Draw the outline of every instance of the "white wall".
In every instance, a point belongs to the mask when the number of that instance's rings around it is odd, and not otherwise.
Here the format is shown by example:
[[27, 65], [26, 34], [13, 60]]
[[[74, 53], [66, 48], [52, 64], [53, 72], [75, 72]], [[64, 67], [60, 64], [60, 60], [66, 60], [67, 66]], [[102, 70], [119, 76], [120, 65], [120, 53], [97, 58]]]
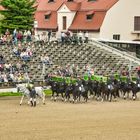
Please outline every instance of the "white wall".
[[[132, 34], [132, 33], [134, 30], [134, 16], [140, 16], [140, 0], [119, 0], [107, 13], [102, 26], [100, 30], [100, 38], [111, 39], [113, 39], [113, 34], [120, 34], [120, 39], [123, 40], [133, 40], [137, 38], [136, 34]], [[140, 40], [140, 35], [139, 38]]]
[[89, 38], [99, 38], [100, 36], [99, 32], [89, 32]]
[[67, 24], [67, 29], [68, 29], [72, 22], [74, 18], [76, 12], [70, 11], [66, 5], [65, 4], [63, 5], [62, 6], [57, 12], [57, 16], [58, 14], [57, 18], [58, 30], [59, 34], [63, 29], [63, 16], [66, 16], [67, 18], [67, 22], [66, 26]]

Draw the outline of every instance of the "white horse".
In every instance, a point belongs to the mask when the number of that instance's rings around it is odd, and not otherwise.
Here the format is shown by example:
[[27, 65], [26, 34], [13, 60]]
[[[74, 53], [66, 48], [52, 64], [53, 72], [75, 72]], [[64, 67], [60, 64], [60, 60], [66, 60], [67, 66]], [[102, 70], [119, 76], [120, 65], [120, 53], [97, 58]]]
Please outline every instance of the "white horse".
[[[18, 90], [19, 91], [23, 94], [22, 95], [20, 102], [20, 106], [21, 105], [25, 96], [28, 98], [28, 104], [30, 104], [30, 92], [27, 87], [26, 84], [18, 84], [16, 85]], [[44, 105], [45, 103], [45, 93], [43, 92], [43, 88], [41, 87], [35, 87], [35, 89], [37, 96], [41, 98], [43, 103]], [[38, 102], [39, 104], [39, 99]]]

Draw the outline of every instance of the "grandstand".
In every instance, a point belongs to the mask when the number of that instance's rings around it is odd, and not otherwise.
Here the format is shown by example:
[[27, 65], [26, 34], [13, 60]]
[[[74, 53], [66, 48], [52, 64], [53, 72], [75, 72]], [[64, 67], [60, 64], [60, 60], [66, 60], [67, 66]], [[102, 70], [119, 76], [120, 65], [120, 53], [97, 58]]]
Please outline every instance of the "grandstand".
[[[42, 81], [45, 74], [53, 72], [56, 68], [58, 66], [65, 66], [68, 64], [73, 65], [71, 64], [75, 64], [79, 66], [78, 75], [82, 76], [84, 75], [86, 71], [85, 72], [84, 66], [87, 64], [91, 65], [94, 69], [96, 75], [104, 75], [104, 76], [112, 74], [120, 73], [120, 69], [121, 71], [122, 69], [127, 71], [131, 69], [131, 74], [132, 76], [136, 76], [136, 68], [139, 64], [139, 59], [126, 53], [119, 52], [118, 50], [112, 50], [112, 48], [109, 48], [109, 46], [102, 44], [97, 41], [90, 41], [90, 42], [86, 44], [76, 45], [71, 44], [67, 45], [66, 44], [62, 45], [61, 43], [54, 43], [52, 42], [51, 44], [35, 42], [34, 52], [32, 57], [30, 61], [26, 62], [29, 68], [28, 70], [30, 78], [35, 81]], [[6, 45], [2, 45], [0, 48], [0, 53], [4, 54], [5, 61], [12, 63], [14, 63], [18, 61], [24, 61], [22, 60], [21, 60], [13, 54], [13, 48]], [[41, 62], [40, 57], [42, 54], [47, 54], [50, 58], [52, 60], [53, 64], [44, 66]]]

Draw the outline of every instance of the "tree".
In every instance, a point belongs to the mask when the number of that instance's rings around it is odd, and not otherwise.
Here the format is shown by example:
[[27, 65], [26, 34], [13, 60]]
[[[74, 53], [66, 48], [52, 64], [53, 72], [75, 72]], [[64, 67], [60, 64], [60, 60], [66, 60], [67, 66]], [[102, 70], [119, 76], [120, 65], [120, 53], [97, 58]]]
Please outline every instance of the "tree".
[[36, 10], [34, 6], [35, 2], [35, 0], [2, 0], [0, 3], [5, 9], [6, 10], [0, 11], [0, 12], [4, 17], [0, 22], [0, 30], [4, 33], [6, 29], [10, 29], [8, 30], [13, 31], [15, 29], [24, 30], [31, 29], [33, 26], [34, 18], [34, 14], [35, 10]]

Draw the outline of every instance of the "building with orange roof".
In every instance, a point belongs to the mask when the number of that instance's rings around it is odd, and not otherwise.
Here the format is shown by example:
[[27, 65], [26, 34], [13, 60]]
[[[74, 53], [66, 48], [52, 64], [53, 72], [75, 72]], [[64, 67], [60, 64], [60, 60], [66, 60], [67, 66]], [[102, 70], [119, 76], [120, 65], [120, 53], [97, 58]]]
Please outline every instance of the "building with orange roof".
[[95, 38], [113, 39], [120, 40], [140, 40], [140, 12], [139, 8], [140, 2], [139, 0], [132, 1], [120, 0], [40, 0], [37, 2], [39, 2], [36, 13], [35, 14], [35, 19], [38, 23], [36, 28], [38, 32], [38, 33], [45, 32], [48, 30], [51, 30], [60, 34], [61, 31], [65, 31], [69, 30], [73, 32], [77, 32], [81, 31], [83, 32], [87, 31], [89, 32], [89, 36]]

